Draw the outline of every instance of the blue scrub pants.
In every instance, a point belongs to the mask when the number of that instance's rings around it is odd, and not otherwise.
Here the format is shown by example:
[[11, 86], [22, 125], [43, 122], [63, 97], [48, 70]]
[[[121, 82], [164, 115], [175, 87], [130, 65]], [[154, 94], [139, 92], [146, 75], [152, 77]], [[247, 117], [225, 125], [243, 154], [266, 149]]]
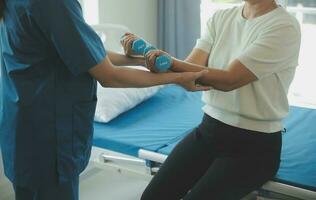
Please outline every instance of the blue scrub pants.
[[15, 190], [16, 200], [78, 200], [79, 192], [79, 176], [67, 183], [59, 184], [48, 186], [44, 186], [35, 191], [25, 188], [17, 186], [14, 187]]

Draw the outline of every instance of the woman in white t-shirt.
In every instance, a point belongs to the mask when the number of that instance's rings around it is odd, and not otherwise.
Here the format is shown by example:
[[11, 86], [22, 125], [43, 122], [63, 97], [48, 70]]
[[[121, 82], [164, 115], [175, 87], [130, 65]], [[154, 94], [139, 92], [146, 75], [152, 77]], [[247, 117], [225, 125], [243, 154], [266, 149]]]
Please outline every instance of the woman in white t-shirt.
[[[210, 86], [215, 89], [204, 92], [203, 96], [205, 116], [201, 124], [177, 145], [144, 192], [142, 200], [153, 200], [158, 199], [169, 200], [234, 199], [239, 199], [261, 186], [275, 175], [279, 167], [282, 142], [282, 120], [288, 113], [287, 93], [294, 76], [298, 60], [300, 44], [300, 28], [296, 19], [289, 14], [273, 0], [247, 0], [243, 6], [216, 12], [207, 23], [206, 31], [198, 41], [196, 46], [184, 62], [173, 58], [172, 71], [180, 72], [187, 71], [200, 71], [208, 67], [208, 73], [198, 80], [198, 84]], [[146, 54], [147, 66], [152, 71], [156, 71], [154, 64], [156, 56], [167, 53], [160, 51], [156, 51]], [[132, 55], [130, 45], [137, 36], [130, 34], [123, 43], [127, 55]]]

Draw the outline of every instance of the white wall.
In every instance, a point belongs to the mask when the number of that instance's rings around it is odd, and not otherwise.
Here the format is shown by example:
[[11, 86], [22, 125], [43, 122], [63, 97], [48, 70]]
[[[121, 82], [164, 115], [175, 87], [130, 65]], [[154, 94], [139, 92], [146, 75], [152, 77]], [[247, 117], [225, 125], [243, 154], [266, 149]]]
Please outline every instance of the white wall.
[[82, 5], [83, 9], [83, 13], [86, 21], [90, 24], [99, 24], [99, 0], [79, 0], [79, 1]]
[[288, 2], [288, 0], [277, 0], [279, 4], [280, 4], [284, 7], [286, 7]]
[[158, 11], [158, 0], [100, 0], [99, 5], [100, 23], [112, 23], [121, 24], [126, 26], [134, 33], [144, 38], [148, 41], [154, 45], [157, 45], [158, 41], [157, 35], [158, 29], [157, 31]]

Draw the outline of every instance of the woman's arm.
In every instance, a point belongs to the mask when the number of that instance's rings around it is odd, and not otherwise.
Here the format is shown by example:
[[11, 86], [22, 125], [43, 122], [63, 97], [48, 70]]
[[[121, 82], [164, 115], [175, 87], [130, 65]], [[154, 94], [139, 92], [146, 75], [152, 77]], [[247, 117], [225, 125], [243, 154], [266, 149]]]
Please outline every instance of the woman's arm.
[[[239, 88], [252, 82], [257, 80], [257, 77], [249, 70], [238, 60], [234, 60], [229, 66], [227, 70], [223, 70], [212, 68], [208, 68], [206, 73], [200, 78], [197, 81], [199, 84], [212, 87], [215, 89], [223, 91], [231, 91]], [[172, 69], [179, 72], [181, 71], [185, 72], [189, 71], [196, 72], [201, 71], [206, 69], [205, 66], [200, 65], [187, 62], [175, 59], [174, 58], [173, 65]]]
[[[271, 27], [264, 32], [237, 58], [227, 66], [210, 66], [208, 73], [202, 76], [198, 81], [199, 83], [213, 87], [216, 89], [224, 91], [230, 91], [241, 87], [259, 79], [293, 68], [298, 65], [297, 60], [299, 52], [301, 37], [300, 31], [298, 23], [293, 24], [292, 22], [281, 26], [275, 26]], [[207, 54], [200, 51], [196, 51], [186, 60], [189, 62], [186, 62], [174, 59], [172, 70], [177, 71], [198, 71], [203, 69], [206, 64], [205, 63], [208, 58]], [[224, 70], [216, 69], [216, 67], [219, 67]]]
[[[170, 70], [174, 72], [197, 72], [205, 70], [209, 71], [196, 81], [196, 82], [201, 85], [209, 86], [215, 89], [223, 91], [229, 91], [234, 90], [248, 84], [249, 83], [257, 80], [257, 77], [249, 70], [238, 60], [233, 61], [228, 67], [227, 70], [221, 70], [207, 67], [210, 53], [209, 53], [197, 48], [196, 47], [186, 59], [185, 61], [181, 61], [177, 59], [173, 58], [173, 62], [172, 67]], [[155, 61], [156, 57], [164, 54], [169, 56], [168, 54], [162, 51], [153, 51], [148, 53], [145, 57], [145, 61], [147, 68], [154, 72], [158, 72], [155, 68]], [[126, 52], [129, 48], [130, 50], [131, 42], [135, 39], [131, 34], [126, 41], [123, 41], [123, 45]], [[187, 88], [186, 84], [183, 85], [183, 87]]]
[[143, 57], [139, 57], [135, 58], [129, 57], [125, 55], [109, 51], [107, 51], [107, 54], [112, 63], [117, 66], [134, 66], [136, 65], [143, 66], [145, 65], [145, 61]]
[[[187, 58], [185, 60], [186, 62], [198, 65], [205, 67], [209, 66], [208, 65], [208, 62], [210, 53], [208, 53], [200, 49], [194, 48]], [[184, 71], [182, 69], [178, 69], [180, 71]], [[177, 70], [177, 69], [173, 69], [173, 70]]]
[[210, 88], [206, 87], [195, 86], [195, 80], [201, 77], [206, 71], [197, 72], [175, 73], [171, 73], [155, 74], [150, 72], [122, 67], [117, 67], [112, 64], [108, 57], [101, 63], [94, 67], [89, 70], [89, 73], [104, 87], [124, 88], [129, 87], [148, 87], [157, 85], [168, 84], [172, 83], [175, 84], [187, 84], [191, 85], [190, 91], [194, 91], [207, 90]]
[[[199, 49], [193, 49], [193, 50], [190, 54], [185, 60], [184, 62], [193, 64], [191, 65], [181, 65], [176, 61], [181, 61], [174, 58], [173, 57], [173, 61], [174, 59], [172, 67], [170, 70], [174, 72], [196, 72], [200, 71], [205, 70], [207, 69], [209, 54]], [[147, 59], [148, 67], [153, 66], [153, 62], [152, 64], [151, 61]], [[149, 59], [153, 59], [160, 54], [160, 53], [156, 52], [158, 53], [154, 55], [155, 57], [148, 57]]]
[[[185, 61], [183, 61], [173, 58], [173, 62], [171, 70], [175, 72], [197, 72], [205, 70], [209, 71], [202, 76], [202, 77], [197, 80], [197, 83], [201, 85], [209, 86], [215, 89], [223, 91], [231, 91], [241, 87], [249, 83], [257, 80], [257, 77], [237, 59], [235, 60], [226, 68], [224, 68], [228, 70], [223, 70], [210, 67], [211, 68], [206, 68], [207, 65], [209, 54], [203, 51], [195, 48]], [[154, 66], [155, 58], [160, 55], [166, 54], [165, 52], [159, 51], [154, 51], [146, 54], [146, 60], [147, 66], [151, 71], [155, 71]]]

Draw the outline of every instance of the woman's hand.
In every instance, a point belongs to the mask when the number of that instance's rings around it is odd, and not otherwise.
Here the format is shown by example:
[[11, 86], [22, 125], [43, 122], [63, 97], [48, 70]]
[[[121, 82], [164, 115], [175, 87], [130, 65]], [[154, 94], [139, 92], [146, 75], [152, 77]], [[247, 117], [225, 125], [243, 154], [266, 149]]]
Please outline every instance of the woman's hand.
[[[208, 70], [203, 70], [199, 72], [183, 72], [180, 77], [176, 84], [180, 85], [181, 86], [188, 91], [193, 91], [191, 92], [198, 91], [207, 91], [211, 89], [211, 87], [198, 85], [196, 82], [199, 79], [204, 75], [208, 73]], [[172, 67], [173, 62], [173, 58], [167, 53], [163, 51], [159, 50], [155, 50], [148, 52], [145, 56], [145, 62], [146, 66], [150, 71], [155, 73], [159, 73], [158, 69], [155, 66], [155, 62], [157, 57], [162, 56], [162, 55], [170, 57], [171, 61], [172, 61], [171, 65]]]
[[199, 91], [207, 91], [213, 88], [207, 86], [203, 86], [196, 84], [196, 81], [204, 75], [208, 73], [208, 70], [202, 70], [204, 71], [196, 72], [183, 72], [181, 77], [179, 79], [177, 84], [179, 85], [188, 91], [194, 92]]
[[160, 56], [166, 56], [170, 58], [171, 62], [171, 67], [173, 64], [173, 58], [167, 53], [161, 50], [151, 50], [153, 51], [149, 51], [145, 56], [145, 64], [148, 69], [152, 72], [156, 73], [160, 73], [158, 69], [157, 69], [155, 65], [156, 61], [156, 58]]
[[139, 39], [141, 38], [131, 33], [126, 33], [124, 37], [121, 41], [122, 47], [123, 45], [125, 55], [129, 57], [143, 57], [134, 53], [136, 52], [133, 52], [132, 47], [134, 41], [138, 39]]

